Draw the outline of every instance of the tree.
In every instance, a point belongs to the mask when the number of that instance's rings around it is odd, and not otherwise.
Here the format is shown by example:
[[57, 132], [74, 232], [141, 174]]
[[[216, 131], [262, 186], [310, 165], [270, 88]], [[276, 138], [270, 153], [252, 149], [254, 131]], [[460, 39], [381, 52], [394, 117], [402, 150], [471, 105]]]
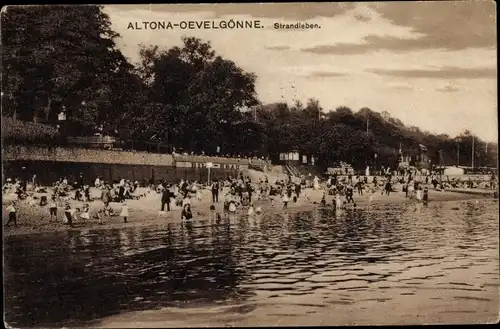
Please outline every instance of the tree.
[[[183, 42], [183, 47], [176, 47], [166, 50], [160, 50], [156, 47], [142, 48], [140, 52], [141, 58], [141, 63], [139, 67], [139, 74], [144, 80], [145, 85], [150, 89], [151, 100], [163, 106], [154, 106], [153, 115], [148, 117], [152, 121], [159, 116], [168, 117], [162, 126], [154, 122], [150, 122], [157, 136], [163, 136], [166, 126], [176, 130], [175, 139], [178, 147], [197, 151], [214, 149], [218, 146], [232, 147], [234, 141], [228, 142], [234, 132], [226, 126], [230, 124], [242, 124], [249, 119], [244, 115], [243, 111], [258, 104], [255, 91], [256, 75], [245, 72], [233, 62], [216, 55], [210, 44], [203, 42], [199, 39], [184, 37]], [[252, 132], [246, 138], [256, 138]], [[245, 145], [251, 145], [246, 141], [239, 141]], [[142, 138], [148, 138], [146, 133]]]
[[118, 36], [110, 27], [109, 17], [102, 12], [102, 7], [96, 5], [62, 6], [28, 6], [10, 7], [2, 14], [3, 76], [6, 98], [6, 115], [19, 117], [24, 120], [49, 119], [62, 103], [66, 106], [72, 119], [93, 123], [100, 117], [100, 113], [108, 111], [111, 107], [109, 83], [115, 78], [117, 72], [130, 69], [129, 65], [121, 53], [115, 47], [115, 40]]

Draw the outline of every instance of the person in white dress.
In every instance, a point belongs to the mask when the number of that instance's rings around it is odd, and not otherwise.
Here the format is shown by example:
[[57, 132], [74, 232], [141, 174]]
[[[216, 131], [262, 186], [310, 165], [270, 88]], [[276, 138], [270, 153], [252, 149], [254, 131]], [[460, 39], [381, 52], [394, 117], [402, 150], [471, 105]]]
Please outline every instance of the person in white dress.
[[422, 191], [421, 187], [418, 187], [416, 191], [416, 198], [418, 202], [421, 202], [422, 200]]
[[408, 184], [408, 195], [409, 199], [412, 199], [413, 197], [414, 189], [414, 185], [413, 181]]
[[286, 192], [284, 193], [283, 194], [282, 200], [283, 202], [283, 209], [287, 209], [288, 201], [289, 203], [289, 198]]
[[255, 213], [253, 205], [251, 204], [249, 208], [247, 213], [249, 217], [252, 217], [254, 214]]
[[338, 192], [335, 197], [336, 207], [336, 209], [341, 209], [343, 206], [343, 201], [341, 196]]
[[317, 190], [320, 188], [319, 183], [319, 178], [316, 176], [315, 175], [313, 182], [314, 189]]
[[85, 221], [90, 219], [90, 209], [88, 204], [84, 204], [82, 208], [82, 211], [79, 217]]
[[234, 200], [231, 200], [229, 204], [229, 212], [231, 213], [235, 213], [236, 211], [236, 205]]
[[200, 187], [196, 181], [195, 181], [193, 185], [193, 190], [195, 191], [196, 197], [198, 201], [201, 201], [201, 185]]
[[129, 216], [129, 212], [127, 203], [124, 202], [122, 205], [122, 208], [120, 213], [120, 217], [123, 217], [124, 221], [124, 223], [127, 223], [127, 219]]

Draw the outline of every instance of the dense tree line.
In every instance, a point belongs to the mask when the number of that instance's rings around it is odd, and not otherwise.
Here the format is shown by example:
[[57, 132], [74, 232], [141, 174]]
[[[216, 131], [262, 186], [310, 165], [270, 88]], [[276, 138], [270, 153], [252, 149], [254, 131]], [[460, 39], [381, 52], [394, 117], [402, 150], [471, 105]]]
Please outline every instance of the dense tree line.
[[317, 100], [311, 99], [305, 104], [260, 104], [255, 91], [256, 75], [244, 71], [235, 63], [218, 55], [209, 43], [195, 38], [183, 38], [183, 46], [164, 49], [153, 46], [140, 48], [140, 65], [132, 66], [117, 48], [115, 42], [119, 35], [112, 30], [109, 18], [98, 5], [76, 6], [41, 6], [9, 7], [2, 15], [2, 115], [28, 121], [53, 121], [64, 106], [70, 120], [80, 122], [91, 133], [93, 127], [100, 126], [106, 131], [123, 139], [156, 142], [180, 149], [198, 152], [267, 155], [293, 150], [315, 156], [322, 165], [330, 165], [338, 161], [350, 162], [359, 168], [367, 165], [394, 166], [398, 159], [400, 146], [407, 154], [415, 156], [421, 143], [428, 148], [428, 154], [433, 164], [455, 164], [470, 165], [472, 161], [472, 139], [475, 144], [475, 166], [496, 166], [498, 145], [487, 145], [469, 132], [464, 132], [458, 139], [445, 135], [434, 135], [404, 124], [386, 113], [378, 113], [367, 108], [354, 112], [345, 106], [326, 112]]

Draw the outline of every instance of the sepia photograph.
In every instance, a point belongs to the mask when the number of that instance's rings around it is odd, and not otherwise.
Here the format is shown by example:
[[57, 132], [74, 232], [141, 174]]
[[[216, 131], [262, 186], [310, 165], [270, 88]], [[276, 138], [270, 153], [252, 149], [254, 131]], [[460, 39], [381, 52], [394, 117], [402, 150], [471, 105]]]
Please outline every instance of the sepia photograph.
[[497, 48], [496, 3], [492, 1], [458, 1], [343, 2], [68, 5], [14, 5], [1, 8], [1, 92], [3, 315], [6, 328], [133, 328], [492, 324], [500, 321]]

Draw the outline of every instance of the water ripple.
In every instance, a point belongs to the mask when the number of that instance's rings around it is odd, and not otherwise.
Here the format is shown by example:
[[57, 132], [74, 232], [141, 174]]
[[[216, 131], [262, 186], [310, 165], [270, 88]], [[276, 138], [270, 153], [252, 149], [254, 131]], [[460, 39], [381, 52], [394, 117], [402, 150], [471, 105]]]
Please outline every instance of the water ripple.
[[[267, 316], [294, 316], [329, 313], [335, 307], [367, 307], [364, 303], [389, 304], [396, 313], [401, 301], [418, 298], [438, 307], [447, 308], [452, 303], [464, 306], [463, 312], [479, 302], [498, 304], [498, 204], [484, 201], [471, 208], [467, 202], [450, 202], [436, 203], [417, 209], [413, 206], [396, 207], [376, 205], [369, 211], [344, 212], [341, 216], [325, 209], [286, 215], [265, 215], [259, 220], [238, 219], [212, 226], [206, 221], [183, 226], [170, 224], [163, 228], [150, 227], [48, 234], [39, 239], [10, 237], [5, 240], [5, 317], [12, 326], [73, 325], [129, 311], [155, 310], [165, 308], [203, 308], [219, 305], [229, 305], [222, 311], [212, 311], [218, 314], [234, 314], [237, 319], [260, 310]], [[294, 309], [279, 310], [284, 304]], [[226, 317], [221, 322], [230, 322]]]

